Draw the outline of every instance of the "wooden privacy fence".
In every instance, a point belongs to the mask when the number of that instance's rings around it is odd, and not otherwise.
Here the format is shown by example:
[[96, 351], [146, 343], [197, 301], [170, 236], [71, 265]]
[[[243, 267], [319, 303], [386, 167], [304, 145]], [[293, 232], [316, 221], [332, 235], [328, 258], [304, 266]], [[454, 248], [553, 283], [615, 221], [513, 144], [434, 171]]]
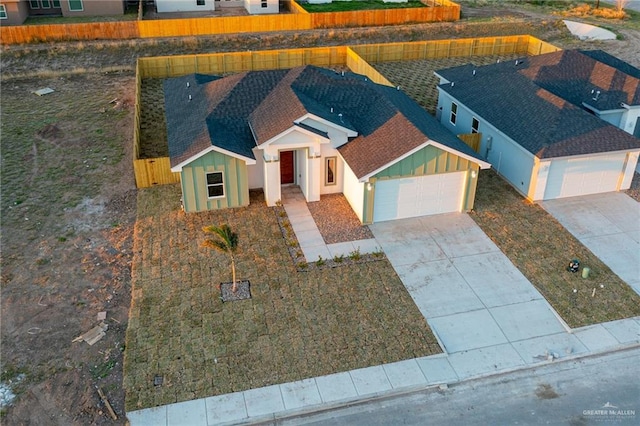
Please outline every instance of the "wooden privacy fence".
[[[193, 73], [212, 74], [220, 75], [254, 70], [283, 69], [306, 65], [314, 65], [326, 67], [339, 66], [346, 66], [354, 72], [365, 75], [375, 83], [393, 86], [388, 80], [371, 66], [370, 62], [379, 62], [424, 59], [436, 59], [457, 56], [475, 56], [503, 54], [535, 54], [555, 51], [561, 49], [528, 35], [502, 37], [491, 37], [471, 39], [446, 40], [351, 46], [336, 46], [312, 48], [250, 52], [242, 52], [139, 58], [136, 67], [136, 87], [133, 142], [134, 171], [137, 187], [142, 188], [160, 184], [176, 183], [180, 181], [180, 174], [171, 172], [169, 158], [165, 157], [146, 159], [140, 158], [140, 98], [142, 79], [174, 77]], [[480, 137], [472, 134], [471, 139]]]
[[86, 40], [105, 39], [134, 39], [139, 37], [138, 21], [119, 21], [117, 22], [77, 23], [69, 24], [35, 25], [5, 26], [0, 26], [0, 40], [3, 45], [41, 42], [58, 41]]
[[436, 7], [356, 11], [345, 12], [308, 13], [292, 0], [285, 8], [292, 12], [287, 14], [216, 17], [181, 19], [146, 20], [69, 24], [6, 26], [0, 27], [0, 40], [2, 44], [15, 44], [37, 42], [79, 40], [112, 39], [125, 39], [213, 35], [239, 33], [305, 30], [322, 28], [343, 27], [380, 26], [408, 23], [421, 23], [458, 20], [460, 16], [460, 6], [448, 0], [425, 0], [425, 4], [431, 5], [435, 3]]
[[473, 133], [469, 134], [458, 134], [457, 137], [467, 144], [470, 147], [477, 153], [479, 153], [481, 140], [482, 136], [481, 133]]

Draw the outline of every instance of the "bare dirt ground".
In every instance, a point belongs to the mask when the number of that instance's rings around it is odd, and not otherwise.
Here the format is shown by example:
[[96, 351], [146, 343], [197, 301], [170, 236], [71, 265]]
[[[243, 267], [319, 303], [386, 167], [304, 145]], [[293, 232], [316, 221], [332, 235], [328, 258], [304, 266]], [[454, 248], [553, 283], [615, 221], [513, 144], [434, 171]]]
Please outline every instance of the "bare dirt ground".
[[[600, 48], [640, 68], [640, 33], [626, 24], [605, 23], [619, 34], [620, 40], [592, 43], [572, 39], [557, 16], [539, 13], [534, 10], [500, 6], [466, 7], [477, 2], [463, 2], [463, 20], [457, 23], [268, 34], [253, 34], [219, 37], [117, 42], [102, 41], [2, 47], [1, 75], [2, 137], [1, 212], [2, 216], [1, 381], [5, 382], [23, 372], [27, 377], [14, 389], [18, 396], [13, 405], [2, 412], [4, 425], [81, 425], [124, 424], [124, 393], [122, 389], [122, 357], [130, 298], [130, 267], [137, 196], [131, 166], [132, 105], [134, 80], [133, 72], [136, 57], [191, 53], [416, 40], [528, 33], [565, 48]], [[95, 315], [106, 310], [108, 329], [105, 337], [93, 346], [71, 340], [99, 323]], [[95, 389], [101, 386], [120, 419], [112, 422]], [[30, 92], [43, 87], [53, 87], [57, 92], [40, 98]]]

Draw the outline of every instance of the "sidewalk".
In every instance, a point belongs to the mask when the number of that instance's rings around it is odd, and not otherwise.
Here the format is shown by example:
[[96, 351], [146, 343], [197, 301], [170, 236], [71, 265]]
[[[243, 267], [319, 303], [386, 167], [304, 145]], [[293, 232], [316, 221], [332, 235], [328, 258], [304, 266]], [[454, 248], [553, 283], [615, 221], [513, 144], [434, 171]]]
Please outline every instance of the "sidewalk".
[[[380, 223], [370, 226], [376, 239], [364, 240], [373, 247], [381, 247], [437, 337], [445, 353], [276, 385], [131, 412], [128, 416], [132, 426], [147, 425], [185, 425], [204, 426], [260, 422], [348, 404], [359, 400], [391, 395], [549, 363], [557, 359], [570, 359], [640, 345], [640, 317], [627, 319], [570, 330], [537, 291], [504, 256], [465, 213]], [[303, 200], [285, 198], [285, 208], [307, 259], [330, 257], [332, 245], [325, 245]]]

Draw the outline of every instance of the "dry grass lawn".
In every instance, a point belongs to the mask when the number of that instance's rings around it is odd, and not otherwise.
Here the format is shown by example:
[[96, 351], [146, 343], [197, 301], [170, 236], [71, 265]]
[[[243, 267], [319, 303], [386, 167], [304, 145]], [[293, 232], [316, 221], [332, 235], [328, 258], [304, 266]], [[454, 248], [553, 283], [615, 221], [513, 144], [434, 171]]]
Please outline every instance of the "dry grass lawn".
[[[573, 328], [593, 324], [640, 315], [640, 297], [623, 281], [540, 206], [527, 202], [518, 193], [493, 171], [484, 171], [480, 173], [474, 211], [470, 214], [483, 230], [542, 294], [565, 321]], [[591, 268], [590, 278], [583, 279], [580, 272], [572, 273], [565, 269], [573, 258], [580, 259], [581, 265]], [[597, 291], [592, 298], [593, 288]]]
[[[126, 410], [131, 410], [237, 391], [433, 354], [441, 351], [427, 324], [387, 260], [297, 273], [289, 254], [273, 210], [261, 202], [261, 193], [254, 195], [250, 207], [185, 215], [179, 208], [180, 189], [177, 184], [141, 190], [139, 194], [132, 275], [132, 298], [128, 332], [124, 383], [127, 393]], [[224, 254], [199, 247], [205, 236], [201, 230], [204, 225], [227, 223], [239, 234], [238, 279], [250, 279], [252, 296], [250, 300], [222, 303], [218, 287], [221, 282], [229, 282], [231, 274], [228, 259]], [[156, 374], [164, 378], [162, 386], [153, 387]]]

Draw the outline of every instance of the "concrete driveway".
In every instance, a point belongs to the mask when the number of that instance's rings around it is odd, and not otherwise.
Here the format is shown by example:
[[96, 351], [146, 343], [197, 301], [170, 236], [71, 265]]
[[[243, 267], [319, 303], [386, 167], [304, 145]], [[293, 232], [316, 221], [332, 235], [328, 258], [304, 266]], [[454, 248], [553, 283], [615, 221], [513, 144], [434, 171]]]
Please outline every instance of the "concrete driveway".
[[412, 219], [378, 223], [370, 226], [378, 242], [444, 349], [455, 361], [456, 357], [479, 360], [506, 368], [512, 368], [522, 364], [536, 362], [548, 352], [578, 353], [586, 350], [580, 341], [567, 332], [567, 328], [543, 297], [498, 248], [467, 214], [446, 214]]
[[625, 194], [615, 192], [545, 201], [539, 204], [552, 215], [584, 245], [603, 261], [614, 272], [640, 294], [640, 204]]

